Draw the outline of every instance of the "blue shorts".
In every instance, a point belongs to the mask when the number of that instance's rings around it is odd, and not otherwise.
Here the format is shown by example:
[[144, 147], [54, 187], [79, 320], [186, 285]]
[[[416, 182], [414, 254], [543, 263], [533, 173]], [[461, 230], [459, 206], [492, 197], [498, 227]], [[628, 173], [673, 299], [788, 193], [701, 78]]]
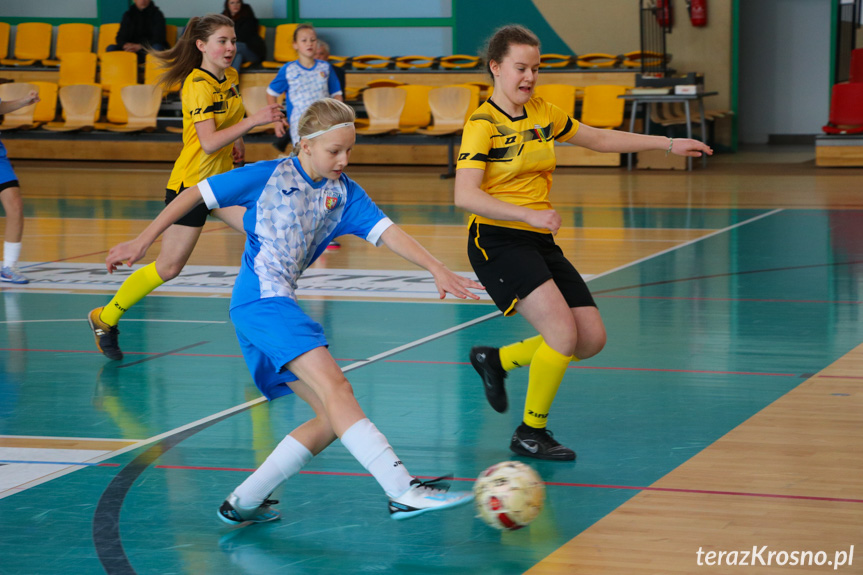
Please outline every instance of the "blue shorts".
[[10, 182], [17, 181], [17, 177], [7, 156], [6, 150], [2, 143], [0, 143], [0, 185]]
[[293, 299], [286, 297], [271, 297], [244, 304], [230, 310], [230, 316], [235, 328], [243, 355], [256, 385], [269, 400], [292, 393], [288, 383], [299, 379], [285, 368], [286, 364], [301, 355], [316, 348], [328, 346], [322, 326], [310, 318]]

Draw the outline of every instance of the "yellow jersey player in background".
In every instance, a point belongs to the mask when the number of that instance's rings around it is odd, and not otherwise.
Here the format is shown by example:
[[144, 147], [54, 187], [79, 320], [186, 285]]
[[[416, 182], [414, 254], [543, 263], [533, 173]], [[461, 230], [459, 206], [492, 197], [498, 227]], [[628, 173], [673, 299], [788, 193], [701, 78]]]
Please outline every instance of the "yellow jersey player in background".
[[[165, 203], [169, 203], [183, 190], [211, 176], [231, 170], [233, 163], [243, 163], [245, 151], [242, 137], [254, 127], [285, 119], [278, 105], [267, 106], [249, 118], [243, 118], [245, 111], [238, 90], [239, 77], [237, 71], [230, 67], [236, 51], [236, 37], [232, 20], [220, 14], [212, 14], [204, 17], [191, 19], [176, 46], [169, 50], [154, 54], [165, 63], [166, 70], [159, 81], [167, 88], [182, 80], [183, 149], [175, 164], [167, 185]], [[153, 290], [178, 275], [187, 262], [199, 238], [209, 211], [202, 205], [170, 227], [164, 235], [161, 251], [156, 260], [129, 275], [108, 305], [91, 310], [88, 318], [98, 348], [108, 359], [119, 360], [123, 357], [118, 340], [118, 323], [124, 313]], [[215, 215], [236, 230], [242, 232], [243, 208], [213, 210]]]

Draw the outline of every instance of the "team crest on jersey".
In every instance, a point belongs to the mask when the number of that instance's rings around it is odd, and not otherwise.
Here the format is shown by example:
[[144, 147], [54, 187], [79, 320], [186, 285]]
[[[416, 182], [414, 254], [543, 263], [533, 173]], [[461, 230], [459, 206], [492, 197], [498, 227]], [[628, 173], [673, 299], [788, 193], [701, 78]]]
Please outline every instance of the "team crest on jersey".
[[339, 202], [339, 196], [330, 196], [328, 195], [325, 200], [325, 206], [328, 211], [331, 211], [337, 207]]

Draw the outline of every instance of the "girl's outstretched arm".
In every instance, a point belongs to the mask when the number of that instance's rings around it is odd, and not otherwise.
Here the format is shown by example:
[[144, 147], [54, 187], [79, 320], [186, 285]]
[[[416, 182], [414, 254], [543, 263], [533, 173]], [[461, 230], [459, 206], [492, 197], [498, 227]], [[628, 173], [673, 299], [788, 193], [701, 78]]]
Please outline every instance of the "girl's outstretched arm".
[[196, 206], [204, 201], [197, 185], [183, 191], [169, 204], [163, 210], [135, 239], [117, 245], [111, 248], [106, 259], [106, 266], [109, 273], [113, 273], [124, 261], [130, 267], [144, 256], [151, 245], [164, 231]]
[[483, 286], [472, 280], [454, 273], [438, 260], [411, 236], [394, 224], [385, 230], [381, 237], [384, 244], [395, 253], [406, 260], [429, 271], [433, 275], [441, 300], [448, 293], [461, 299], [479, 299], [479, 296], [468, 290], [484, 290]]

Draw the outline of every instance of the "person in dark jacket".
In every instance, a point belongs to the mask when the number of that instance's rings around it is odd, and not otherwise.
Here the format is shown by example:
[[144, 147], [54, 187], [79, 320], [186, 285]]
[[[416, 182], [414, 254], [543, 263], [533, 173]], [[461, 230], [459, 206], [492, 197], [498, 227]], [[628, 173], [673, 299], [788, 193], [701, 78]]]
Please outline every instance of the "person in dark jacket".
[[116, 43], [107, 47], [107, 51], [124, 51], [137, 53], [139, 62], [143, 62], [146, 54], [146, 48], [149, 47], [156, 51], [166, 50], [168, 46], [166, 38], [166, 22], [163, 13], [151, 0], [134, 0], [134, 4], [124, 13], [116, 39]]
[[256, 64], [262, 61], [266, 55], [266, 45], [264, 40], [259, 34], [259, 24], [252, 7], [241, 0], [225, 0], [223, 14], [233, 19], [237, 40], [235, 57], [232, 63], [232, 67], [239, 71], [244, 62], [250, 62]]

